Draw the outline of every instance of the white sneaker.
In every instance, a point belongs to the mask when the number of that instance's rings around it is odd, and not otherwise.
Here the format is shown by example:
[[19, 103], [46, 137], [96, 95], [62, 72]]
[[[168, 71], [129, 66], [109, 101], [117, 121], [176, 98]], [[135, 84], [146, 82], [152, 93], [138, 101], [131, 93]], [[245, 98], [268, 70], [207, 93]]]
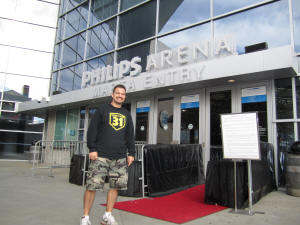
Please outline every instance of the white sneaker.
[[91, 225], [91, 223], [89, 219], [90, 218], [82, 217], [80, 221], [80, 225]]
[[111, 214], [108, 216], [104, 215], [101, 222], [101, 225], [118, 225], [118, 224], [113, 216]]

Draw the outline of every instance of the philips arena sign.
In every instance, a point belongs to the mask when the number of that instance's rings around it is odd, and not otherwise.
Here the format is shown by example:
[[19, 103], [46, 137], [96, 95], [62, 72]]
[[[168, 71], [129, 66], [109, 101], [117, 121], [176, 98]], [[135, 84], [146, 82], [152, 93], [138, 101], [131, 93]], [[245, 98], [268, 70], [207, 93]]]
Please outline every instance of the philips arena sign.
[[110, 65], [90, 71], [83, 71], [81, 88], [85, 88], [95, 86], [94, 97], [110, 96], [112, 87], [118, 83], [124, 84], [128, 90], [128, 92], [179, 84], [189, 82], [193, 82], [201, 80], [201, 75], [205, 68], [205, 61], [213, 59], [237, 54], [234, 40], [230, 37], [225, 38], [221, 38], [213, 42], [209, 41], [183, 46], [173, 49], [167, 49], [155, 54], [147, 56], [146, 71], [142, 73], [141, 58], [137, 56], [132, 58], [131, 60], [124, 60], [113, 66]]

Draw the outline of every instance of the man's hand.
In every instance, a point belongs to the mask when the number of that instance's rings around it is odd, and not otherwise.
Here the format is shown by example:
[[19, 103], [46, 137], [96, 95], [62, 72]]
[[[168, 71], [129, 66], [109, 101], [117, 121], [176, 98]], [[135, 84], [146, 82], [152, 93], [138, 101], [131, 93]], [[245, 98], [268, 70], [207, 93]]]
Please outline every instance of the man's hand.
[[96, 160], [98, 157], [98, 152], [90, 152], [89, 154], [89, 158], [92, 160]]
[[134, 160], [134, 157], [132, 156], [128, 156], [127, 158], [128, 166], [130, 166]]

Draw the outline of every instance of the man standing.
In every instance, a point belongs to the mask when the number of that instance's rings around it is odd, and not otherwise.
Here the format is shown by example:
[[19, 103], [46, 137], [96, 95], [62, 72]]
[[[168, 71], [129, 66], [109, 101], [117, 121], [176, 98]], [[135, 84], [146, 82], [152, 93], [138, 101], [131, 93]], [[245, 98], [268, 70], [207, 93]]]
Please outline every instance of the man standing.
[[109, 179], [109, 189], [107, 195], [107, 202], [106, 211], [101, 222], [102, 225], [117, 225], [117, 223], [112, 215], [112, 210], [118, 196], [118, 190], [126, 190], [128, 178], [127, 168], [134, 160], [135, 151], [134, 140], [134, 132], [132, 120], [130, 113], [122, 107], [122, 105], [126, 97], [126, 88], [122, 85], [116, 85], [113, 90], [111, 103], [101, 105], [96, 111], [89, 126], [87, 134], [87, 145], [90, 150], [89, 157], [92, 160], [87, 174], [86, 189], [84, 196], [84, 207], [83, 216], [81, 219], [81, 225], [91, 225], [89, 218], [89, 214], [95, 198], [96, 190], [103, 190], [103, 188], [106, 176], [108, 175]]

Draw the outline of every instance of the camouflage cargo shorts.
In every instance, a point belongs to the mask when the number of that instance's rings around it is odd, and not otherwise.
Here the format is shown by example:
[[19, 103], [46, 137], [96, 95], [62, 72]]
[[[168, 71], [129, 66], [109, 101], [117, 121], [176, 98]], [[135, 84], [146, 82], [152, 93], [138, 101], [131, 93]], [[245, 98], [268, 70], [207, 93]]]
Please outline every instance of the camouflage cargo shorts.
[[108, 176], [109, 180], [109, 187], [112, 188], [120, 190], [127, 190], [128, 174], [128, 169], [127, 162], [126, 158], [118, 159], [109, 159], [100, 157], [99, 156], [97, 160], [93, 160], [89, 166], [88, 173], [87, 171], [86, 188], [88, 190], [103, 190], [103, 188], [105, 181], [106, 176]]

